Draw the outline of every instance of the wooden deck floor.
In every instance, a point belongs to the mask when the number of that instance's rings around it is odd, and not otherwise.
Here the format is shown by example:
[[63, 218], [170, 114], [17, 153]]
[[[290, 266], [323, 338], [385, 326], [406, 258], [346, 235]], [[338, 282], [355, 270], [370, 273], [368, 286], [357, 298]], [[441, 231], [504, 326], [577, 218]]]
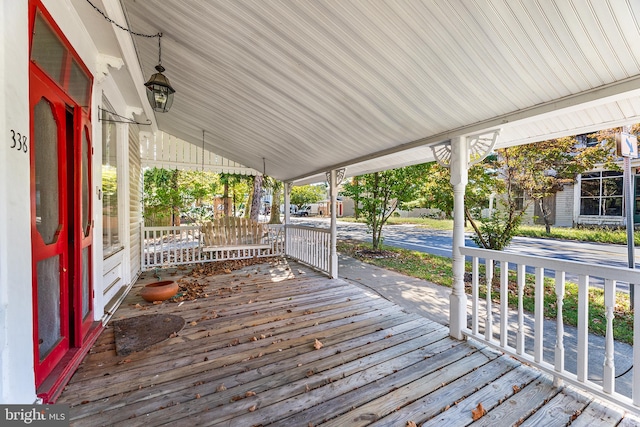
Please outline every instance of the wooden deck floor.
[[[187, 302], [155, 305], [143, 301], [138, 294], [142, 284], [157, 280], [149, 276], [142, 278], [116, 313], [114, 319], [157, 313], [180, 315], [186, 320], [186, 326], [178, 335], [148, 349], [125, 356], [116, 356], [112, 327], [105, 330], [57, 402], [71, 404], [72, 425], [83, 426], [113, 425], [134, 426], [173, 425], [276, 426], [408, 426], [410, 421], [423, 426], [590, 425], [638, 425], [635, 418], [567, 388], [554, 388], [550, 378], [490, 349], [472, 343], [449, 339], [447, 328], [405, 311], [380, 297], [344, 281], [327, 279], [297, 264], [261, 264], [226, 274], [194, 279], [208, 284], [209, 297]], [[488, 413], [474, 422], [472, 412], [480, 402]], [[323, 347], [314, 348], [317, 339]]]

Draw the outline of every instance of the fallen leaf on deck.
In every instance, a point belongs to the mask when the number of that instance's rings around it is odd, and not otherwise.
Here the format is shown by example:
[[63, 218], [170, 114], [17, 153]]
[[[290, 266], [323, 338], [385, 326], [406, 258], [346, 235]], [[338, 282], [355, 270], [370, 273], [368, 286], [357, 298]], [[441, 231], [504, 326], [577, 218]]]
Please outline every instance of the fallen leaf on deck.
[[195, 398], [198, 399], [202, 398], [201, 397], [201, 395], [200, 394], [196, 394]]
[[163, 301], [153, 301], [153, 303], [151, 304], [158, 305], [163, 304]]
[[406, 425], [406, 427], [417, 427], [417, 424], [416, 423], [412, 421], [408, 421]]
[[253, 412], [257, 409], [257, 405], [253, 404], [255, 405], [251, 406], [248, 410], [250, 411], [248, 412]]
[[227, 389], [224, 384], [221, 384], [221, 385], [217, 387], [216, 391], [219, 392], [221, 392], [227, 390]]
[[514, 393], [518, 393], [520, 391], [520, 387], [517, 385], [513, 385], [513, 389]]
[[472, 409], [472, 419], [475, 421], [479, 419], [487, 413], [487, 411], [483, 408], [482, 403], [479, 403], [475, 409]]
[[252, 391], [248, 391], [245, 393], [245, 397], [257, 396], [256, 395], [256, 393]]
[[190, 323], [191, 326], [196, 326], [197, 324], [197, 322], [195, 321], [193, 321], [191, 322]]
[[230, 269], [224, 269], [224, 273], [229, 274], [233, 273], [232, 272], [232, 270]]
[[314, 348], [317, 350], [321, 349], [323, 346], [323, 344], [317, 339], [315, 339]]
[[131, 359], [125, 359], [120, 361], [116, 364], [120, 365], [128, 363], [132, 362], [131, 361]]

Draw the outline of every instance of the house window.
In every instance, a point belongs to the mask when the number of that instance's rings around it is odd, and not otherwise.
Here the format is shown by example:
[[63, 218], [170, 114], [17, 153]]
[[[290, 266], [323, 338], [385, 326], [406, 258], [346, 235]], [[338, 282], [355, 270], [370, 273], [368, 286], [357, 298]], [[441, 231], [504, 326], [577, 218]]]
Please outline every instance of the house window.
[[103, 256], [106, 258], [122, 248], [120, 240], [119, 225], [118, 194], [118, 170], [117, 127], [113, 121], [115, 117], [103, 110], [102, 113], [102, 180], [103, 214]]
[[581, 188], [580, 215], [605, 216], [623, 216], [623, 177], [622, 172], [610, 171], [601, 171], [581, 174]]

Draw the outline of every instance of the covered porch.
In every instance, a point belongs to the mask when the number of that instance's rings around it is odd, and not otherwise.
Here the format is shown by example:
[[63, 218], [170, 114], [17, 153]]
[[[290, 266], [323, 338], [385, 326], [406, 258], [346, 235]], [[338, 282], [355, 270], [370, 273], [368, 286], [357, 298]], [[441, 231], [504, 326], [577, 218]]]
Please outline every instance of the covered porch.
[[158, 279], [152, 272], [144, 273], [112, 318], [116, 320], [147, 314], [171, 314], [183, 317], [186, 325], [168, 340], [125, 356], [116, 356], [113, 326], [106, 327], [57, 402], [71, 405], [72, 425], [202, 425], [407, 426], [410, 421], [422, 426], [463, 425], [577, 425], [638, 425], [638, 419], [619, 409], [569, 387], [555, 386], [553, 378], [475, 340], [452, 340], [446, 327], [411, 313], [348, 280], [330, 279], [296, 262], [276, 258], [238, 270], [212, 275], [199, 266], [194, 273], [182, 267], [160, 270], [160, 276], [185, 282], [205, 284], [207, 297], [175, 303], [151, 304], [138, 295], [142, 285]]
[[[104, 415], [128, 425], [163, 413], [159, 422], [190, 424], [179, 409], [204, 419], [222, 407], [224, 423], [237, 418], [240, 425], [276, 422], [266, 408], [294, 408], [294, 416], [322, 401], [336, 402], [337, 414], [327, 410], [317, 419], [357, 416], [362, 423], [402, 413], [419, 421], [478, 403], [470, 395], [487, 392], [482, 405], [495, 414], [515, 405], [514, 423], [538, 408], [531, 420], [546, 413], [535, 401], [575, 408], [585, 417], [597, 404], [564, 404], [579, 401], [542, 379], [519, 384], [493, 383], [511, 372], [529, 371], [488, 348], [511, 352], [508, 341], [498, 343], [489, 331], [482, 348], [477, 299], [465, 297], [464, 278], [464, 249], [463, 202], [468, 166], [493, 149], [640, 122], [640, 8], [636, 2], [574, 0], [465, 2], [247, 1], [22, 0], [3, 3], [0, 81], [5, 93], [0, 125], [10, 144], [0, 157], [3, 208], [0, 212], [0, 353], [2, 360], [1, 403], [53, 402], [87, 350], [92, 350], [59, 401], [71, 403], [78, 424]], [[335, 203], [338, 174], [350, 176], [436, 160], [451, 167], [456, 201], [453, 253], [454, 279], [447, 330], [414, 317], [339, 280], [334, 217], [329, 233], [286, 226], [284, 244], [274, 253], [312, 264], [333, 278], [290, 277], [301, 267], [262, 269], [253, 287], [251, 272], [230, 279], [244, 283], [237, 295], [228, 275], [211, 278], [212, 293], [231, 288], [229, 298], [136, 307], [140, 273], [150, 281], [144, 259], [145, 232], [141, 227], [141, 167], [152, 161], [180, 168], [217, 168], [235, 173], [268, 175], [290, 186], [328, 180]], [[185, 330], [161, 345], [125, 358], [114, 358], [110, 342], [110, 318], [129, 317], [138, 312], [178, 312], [189, 321]], [[144, 83], [161, 62], [177, 93], [171, 111], [156, 114], [148, 102]], [[634, 411], [640, 404], [640, 387], [626, 401], [613, 394], [616, 374], [610, 345], [605, 359], [607, 380], [599, 393]], [[573, 383], [585, 382], [584, 372], [566, 376], [561, 362], [548, 367], [537, 352], [531, 360], [546, 371]], [[607, 272], [607, 297], [612, 299], [617, 281], [640, 283], [636, 270]], [[60, 44], [64, 68], [32, 54], [34, 45], [50, 53], [51, 42]], [[178, 151], [159, 152], [161, 131], [181, 140]], [[261, 389], [239, 374], [276, 372]], [[539, 261], [503, 259], [484, 252], [477, 257], [515, 265]], [[83, 94], [67, 83], [79, 64]], [[267, 339], [268, 332], [290, 339], [291, 349]], [[261, 404], [267, 385], [284, 393]], [[426, 415], [419, 411], [437, 397], [441, 401]], [[495, 377], [480, 381], [480, 363]], [[545, 389], [541, 401], [522, 392]], [[412, 356], [386, 355], [387, 345]], [[249, 384], [242, 395], [231, 391], [238, 384]], [[402, 348], [410, 330], [417, 342]], [[614, 305], [609, 300], [607, 322], [612, 321]], [[316, 338], [325, 344], [319, 351], [312, 348]], [[48, 238], [37, 242], [45, 223]], [[491, 309], [484, 322], [492, 330]], [[109, 185], [111, 203], [103, 202]], [[640, 367], [640, 348], [633, 360]], [[106, 327], [95, 346], [92, 340]]]

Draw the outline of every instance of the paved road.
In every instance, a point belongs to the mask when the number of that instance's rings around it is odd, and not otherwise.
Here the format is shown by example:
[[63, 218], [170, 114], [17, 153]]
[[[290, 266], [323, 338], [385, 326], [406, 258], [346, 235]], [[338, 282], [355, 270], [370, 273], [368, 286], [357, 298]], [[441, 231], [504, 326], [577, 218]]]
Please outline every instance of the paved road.
[[[505, 251], [527, 255], [531, 255], [596, 264], [628, 268], [627, 250], [626, 246], [618, 245], [522, 237], [515, 237]], [[383, 231], [384, 243], [389, 245], [447, 257], [451, 257], [452, 239], [452, 232], [426, 229], [408, 225], [391, 225], [385, 226]], [[338, 237], [371, 241], [371, 236], [366, 231], [366, 225], [359, 223], [344, 222], [338, 221]], [[320, 227], [329, 227], [329, 218], [311, 217], [313, 218], [292, 218], [292, 223]], [[628, 292], [628, 285], [621, 283], [616, 288], [621, 291]], [[467, 246], [476, 247], [475, 243], [468, 237], [464, 240]], [[640, 265], [640, 249], [635, 251], [636, 265]], [[593, 279], [592, 285], [601, 287], [602, 283]], [[568, 276], [568, 280], [575, 281], [578, 279]]]

